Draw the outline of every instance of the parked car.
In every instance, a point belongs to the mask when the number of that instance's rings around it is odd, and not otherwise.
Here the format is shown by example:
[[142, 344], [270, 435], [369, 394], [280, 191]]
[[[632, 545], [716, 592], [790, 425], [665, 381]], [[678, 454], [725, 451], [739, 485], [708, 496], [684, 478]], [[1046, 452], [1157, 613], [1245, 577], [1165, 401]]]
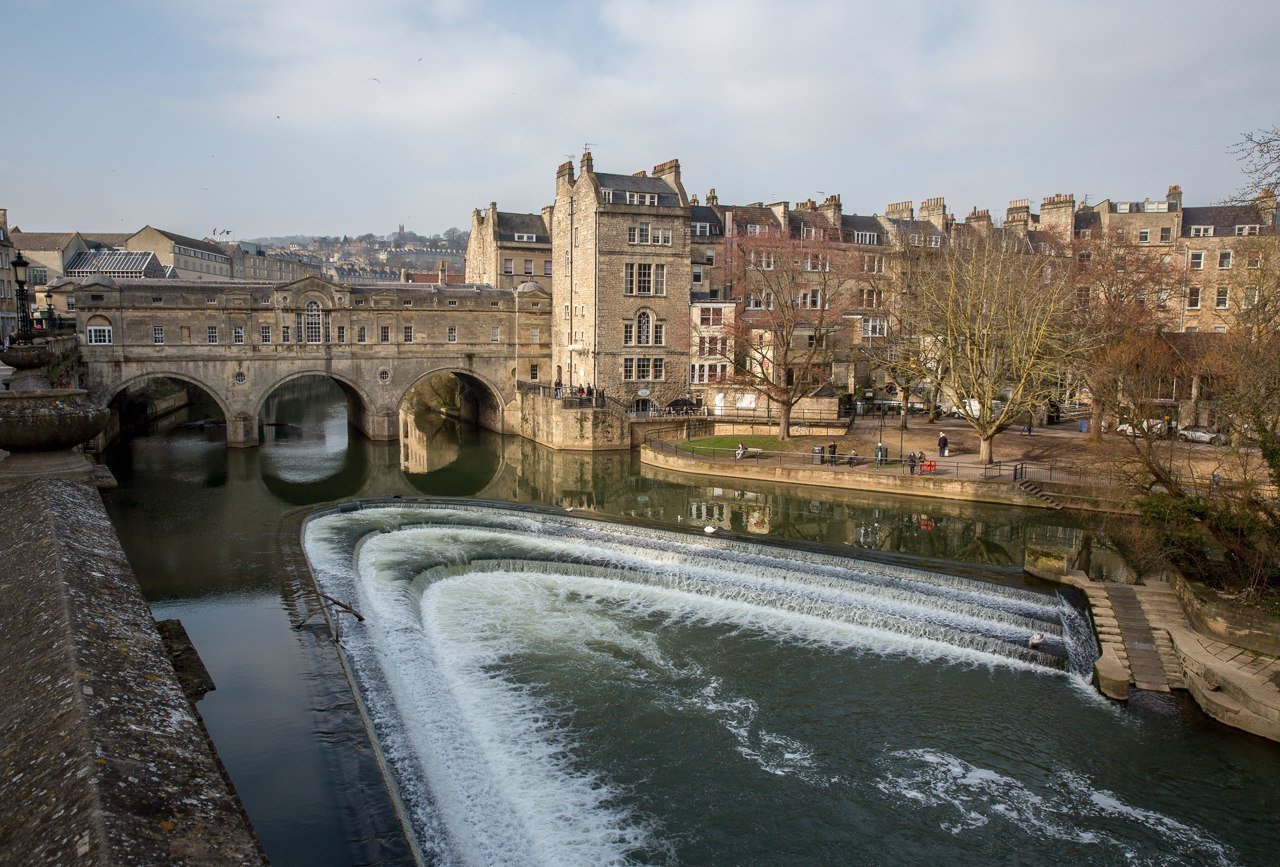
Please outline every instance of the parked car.
[[1184, 441], [1220, 445], [1224, 444], [1226, 440], [1225, 436], [1206, 426], [1189, 426], [1178, 431], [1176, 435], [1178, 439]]
[[1137, 436], [1148, 433], [1158, 436], [1165, 436], [1165, 422], [1161, 419], [1149, 419], [1142, 421], [1129, 421], [1116, 425], [1115, 433], [1126, 436]]

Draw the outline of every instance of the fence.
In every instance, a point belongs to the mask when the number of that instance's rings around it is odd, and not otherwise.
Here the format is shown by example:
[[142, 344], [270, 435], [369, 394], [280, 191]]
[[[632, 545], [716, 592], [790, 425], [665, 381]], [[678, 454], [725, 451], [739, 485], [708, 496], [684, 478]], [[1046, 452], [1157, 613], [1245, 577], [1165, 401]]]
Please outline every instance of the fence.
[[[662, 431], [645, 437], [645, 444], [656, 452], [681, 456], [694, 456], [726, 465], [769, 466], [805, 468], [824, 467], [832, 471], [846, 472], [859, 467], [863, 472], [911, 474], [910, 462], [901, 457], [889, 457], [887, 447], [877, 456], [838, 454], [832, 456], [827, 449], [816, 446], [809, 452], [777, 451], [746, 449], [740, 454], [738, 449], [703, 446], [672, 438], [676, 431]], [[1033, 474], [1042, 479], [1074, 480], [1076, 476], [1050, 466], [1031, 465], [1021, 462], [970, 463], [944, 458], [928, 458], [916, 462], [915, 473], [924, 476], [934, 476], [958, 479], [998, 481], [1014, 483]]]

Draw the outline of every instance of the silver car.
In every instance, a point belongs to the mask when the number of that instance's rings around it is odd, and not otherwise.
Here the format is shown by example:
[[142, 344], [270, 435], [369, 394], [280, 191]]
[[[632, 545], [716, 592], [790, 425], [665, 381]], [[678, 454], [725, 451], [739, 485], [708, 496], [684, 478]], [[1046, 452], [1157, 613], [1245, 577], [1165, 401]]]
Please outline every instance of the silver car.
[[1176, 435], [1178, 439], [1183, 441], [1221, 445], [1225, 443], [1225, 437], [1211, 428], [1204, 426], [1190, 426], [1179, 430]]

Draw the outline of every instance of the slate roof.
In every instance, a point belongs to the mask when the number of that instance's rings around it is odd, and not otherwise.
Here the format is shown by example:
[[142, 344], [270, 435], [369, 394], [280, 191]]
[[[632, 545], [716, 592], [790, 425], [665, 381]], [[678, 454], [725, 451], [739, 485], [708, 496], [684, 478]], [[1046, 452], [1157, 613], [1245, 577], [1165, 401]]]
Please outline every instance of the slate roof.
[[[659, 206], [668, 207], [680, 207], [679, 195], [664, 180], [647, 176], [641, 177], [627, 175], [596, 173], [595, 176], [601, 188], [625, 192], [657, 193]], [[626, 203], [624, 198], [621, 202], [615, 197], [614, 204]]]
[[752, 205], [744, 206], [728, 206], [724, 208], [724, 212], [731, 212], [735, 227], [744, 227], [748, 225], [756, 225], [767, 226], [773, 229], [780, 229], [781, 225], [776, 215], [770, 208]]
[[1099, 229], [1101, 224], [1101, 219], [1099, 214], [1091, 208], [1083, 210], [1077, 210], [1074, 215], [1074, 229], [1077, 231]]
[[880, 236], [880, 243], [885, 243], [885, 230], [878, 217], [853, 214], [844, 214], [841, 218], [841, 226], [844, 233], [859, 232], [874, 232]]
[[496, 231], [499, 240], [508, 241], [514, 241], [514, 234], [531, 234], [536, 236], [536, 243], [550, 243], [549, 232], [541, 215], [520, 213], [498, 212]]
[[43, 251], [63, 251], [75, 236], [77, 232], [34, 232], [12, 231], [10, 237], [11, 243], [17, 248], [22, 250]]
[[111, 232], [109, 233], [97, 233], [81, 234], [90, 247], [100, 247], [123, 248], [128, 239], [135, 233], [127, 233]]
[[899, 231], [908, 234], [940, 235], [944, 234], [936, 225], [929, 221], [925, 220], [904, 220], [890, 219], [889, 222], [895, 226]]
[[723, 222], [717, 209], [709, 206], [697, 205], [691, 206], [690, 223], [710, 223], [710, 231], [712, 236], [717, 236], [723, 234]]
[[227, 252], [219, 245], [211, 241], [196, 239], [165, 230], [156, 228], [155, 230], [174, 243], [190, 248], [206, 252], [223, 257], [227, 257]]
[[1187, 207], [1183, 208], [1182, 237], [1191, 237], [1191, 226], [1214, 226], [1214, 237], [1223, 237], [1234, 236], [1236, 225], [1271, 225], [1271, 215], [1261, 212], [1254, 205], [1222, 205], [1203, 207]]

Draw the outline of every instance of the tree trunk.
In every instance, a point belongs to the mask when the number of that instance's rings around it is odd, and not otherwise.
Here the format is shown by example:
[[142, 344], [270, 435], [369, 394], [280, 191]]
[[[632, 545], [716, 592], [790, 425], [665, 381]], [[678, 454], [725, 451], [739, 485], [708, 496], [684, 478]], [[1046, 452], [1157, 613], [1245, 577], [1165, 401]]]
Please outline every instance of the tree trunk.
[[787, 402], [780, 405], [779, 429], [778, 439], [781, 441], [790, 439], [790, 423], [793, 406]]
[[901, 430], [905, 430], [909, 429], [908, 422], [908, 416], [907, 401], [904, 399], [901, 405], [899, 426]]
[[1089, 438], [1096, 441], [1101, 439], [1102, 435], [1103, 408], [1101, 404], [1095, 401], [1091, 405]]
[[993, 463], [992, 447], [993, 445], [993, 435], [984, 436], [980, 435], [979, 463], [986, 465]]

